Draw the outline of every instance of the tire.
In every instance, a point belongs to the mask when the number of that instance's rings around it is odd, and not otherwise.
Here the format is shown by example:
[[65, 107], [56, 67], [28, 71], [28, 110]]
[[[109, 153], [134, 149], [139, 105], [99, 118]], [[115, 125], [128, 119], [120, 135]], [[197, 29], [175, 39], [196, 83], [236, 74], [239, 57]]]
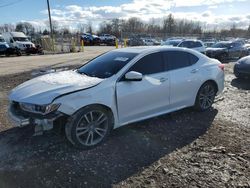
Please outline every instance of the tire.
[[205, 111], [211, 108], [212, 105], [214, 101], [217, 90], [215, 84], [211, 82], [205, 82], [200, 88], [198, 92], [196, 97], [195, 106], [194, 106], [196, 110], [201, 111]]
[[73, 115], [69, 119], [65, 126], [65, 131], [67, 139], [76, 147], [82, 149], [91, 149], [102, 143], [106, 140], [110, 133], [113, 128], [113, 117], [112, 113], [103, 107], [96, 105], [92, 105], [94, 106], [89, 106], [85, 107], [78, 111]]
[[20, 50], [19, 49], [16, 53], [17, 56], [22, 56], [22, 54]]

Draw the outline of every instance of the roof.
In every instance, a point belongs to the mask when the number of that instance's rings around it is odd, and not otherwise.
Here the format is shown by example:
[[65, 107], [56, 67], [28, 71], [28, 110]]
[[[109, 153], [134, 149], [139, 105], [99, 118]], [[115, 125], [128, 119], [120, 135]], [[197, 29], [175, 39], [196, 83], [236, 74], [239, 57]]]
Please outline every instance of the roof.
[[178, 51], [184, 51], [192, 53], [198, 56], [202, 55], [201, 53], [191, 49], [179, 47], [160, 46], [139, 46], [137, 47], [131, 47], [116, 49], [114, 51], [124, 52], [137, 53], [147, 53], [157, 51], [164, 51], [168, 50], [169, 51], [173, 50]]
[[195, 39], [185, 39], [182, 41], [191, 41], [198, 42], [196, 41], [201, 42], [203, 41], [196, 39]]
[[10, 32], [10, 34], [14, 37], [26, 37], [26, 35], [24, 33], [20, 32]]

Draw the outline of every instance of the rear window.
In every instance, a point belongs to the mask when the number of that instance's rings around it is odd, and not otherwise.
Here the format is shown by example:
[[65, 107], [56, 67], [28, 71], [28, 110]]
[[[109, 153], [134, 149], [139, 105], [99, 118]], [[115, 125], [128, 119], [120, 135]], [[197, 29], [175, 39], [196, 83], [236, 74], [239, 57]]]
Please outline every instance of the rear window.
[[190, 66], [196, 63], [199, 59], [199, 58], [192, 54], [187, 52], [181, 51], [167, 51], [165, 52], [164, 53], [164, 58], [167, 64], [168, 70], [173, 70]]
[[194, 42], [194, 47], [193, 45], [194, 49], [196, 47], [202, 47], [202, 46], [201, 42]]
[[190, 41], [185, 41], [181, 43], [180, 42], [179, 47], [193, 48], [192, 47], [192, 42]]

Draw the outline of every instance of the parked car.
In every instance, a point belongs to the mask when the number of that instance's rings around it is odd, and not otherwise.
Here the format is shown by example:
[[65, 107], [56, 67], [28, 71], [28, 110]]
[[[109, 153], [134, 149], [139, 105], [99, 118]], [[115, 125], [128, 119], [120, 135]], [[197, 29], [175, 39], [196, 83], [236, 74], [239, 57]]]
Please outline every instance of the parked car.
[[1, 44], [0, 42], [0, 55], [10, 56], [11, 55], [16, 55], [20, 56], [21, 54], [21, 53], [18, 49], [12, 48], [9, 47], [8, 44]]
[[250, 55], [250, 41], [249, 43], [245, 43], [244, 46], [247, 50], [248, 51], [248, 55]]
[[240, 58], [245, 56], [249, 54], [248, 53], [247, 49], [241, 42], [233, 41], [222, 41], [215, 44], [210, 48], [207, 48], [206, 54], [208, 57], [215, 58], [221, 61], [224, 61], [233, 58]]
[[161, 45], [161, 42], [157, 41], [159, 40], [153, 39], [152, 39], [154, 47], [155, 46]]
[[186, 39], [182, 41], [176, 46], [181, 47], [183, 47], [195, 50], [201, 53], [205, 54], [206, 52], [206, 48], [203, 43], [202, 41], [193, 39]]
[[84, 45], [100, 45], [101, 41], [100, 37], [96, 36], [98, 35], [93, 35], [89, 33], [83, 33], [80, 38], [80, 40], [83, 40], [84, 41]]
[[245, 57], [244, 57], [237, 61], [237, 62], [234, 66], [234, 73], [236, 77], [241, 78], [250, 78], [250, 55]]
[[204, 42], [204, 45], [206, 48], [211, 47], [217, 42], [210, 41], [206, 41], [208, 42]]
[[9, 96], [10, 103], [9, 112], [10, 118], [20, 127], [32, 124], [40, 131], [52, 129], [53, 126], [65, 126], [66, 135], [69, 141], [75, 146], [82, 148], [91, 148], [103, 142], [112, 130], [130, 123], [135, 122], [178, 110], [186, 107], [193, 106], [200, 111], [208, 110], [212, 106], [214, 99], [217, 94], [221, 93], [224, 87], [224, 66], [218, 60], [212, 59], [196, 51], [182, 48], [156, 47], [138, 47], [136, 48], [124, 48], [108, 52], [93, 59], [78, 69], [75, 70], [53, 73], [37, 77], [22, 84], [13, 89]]
[[93, 39], [93, 44], [96, 45], [100, 45], [101, 44], [101, 40], [100, 37], [99, 37], [96, 35], [92, 35]]
[[181, 41], [182, 43], [183, 39], [172, 39], [170, 40], [162, 41], [161, 44], [163, 46], [171, 46], [175, 47], [178, 46], [178, 43], [179, 45]]
[[142, 38], [143, 44], [143, 45], [148, 46], [153, 46], [154, 45], [154, 41], [150, 38]]
[[115, 43], [116, 37], [112, 35], [108, 34], [102, 34], [100, 35], [99, 35], [101, 43], [108, 45], [113, 45], [111, 46], [115, 45]]
[[127, 43], [128, 43], [128, 46], [142, 46], [144, 44], [142, 39], [137, 37], [133, 37], [129, 39]]
[[21, 32], [5, 32], [7, 33], [3, 33], [2, 36], [6, 42], [7, 42], [10, 47], [11, 48], [16, 49], [20, 52], [30, 54], [28, 53], [32, 52], [36, 53], [35, 45], [31, 42], [25, 34]]

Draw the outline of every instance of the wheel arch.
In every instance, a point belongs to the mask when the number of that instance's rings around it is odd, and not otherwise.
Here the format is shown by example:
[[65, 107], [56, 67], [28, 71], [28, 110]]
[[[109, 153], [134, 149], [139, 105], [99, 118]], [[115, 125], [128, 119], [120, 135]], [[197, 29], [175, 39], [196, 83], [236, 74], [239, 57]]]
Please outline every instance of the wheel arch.
[[[203, 83], [200, 87], [199, 89], [205, 84], [207, 83], [211, 83], [215, 86], [216, 92], [217, 93], [219, 89], [218, 90], [218, 85], [216, 81], [211, 79], [210, 79], [208, 80], [207, 80], [204, 82]], [[198, 94], [199, 91], [196, 93]]]
[[200, 86], [196, 92], [195, 98], [194, 99], [194, 103], [193, 103], [194, 105], [197, 98], [199, 92], [202, 86], [207, 83], [211, 83], [215, 86], [216, 90], [216, 94], [218, 91], [218, 85], [215, 80], [211, 79], [207, 79], [209, 80], [204, 81]]
[[196, 94], [195, 98], [194, 107], [193, 105], [194, 109], [195, 109], [199, 111], [204, 111], [199, 109], [201, 108], [199, 107], [197, 107], [197, 101], [200, 90], [202, 87], [203, 86], [208, 83], [209, 83], [215, 86], [215, 96], [218, 91], [218, 85], [216, 81], [211, 79], [208, 80], [204, 81], [199, 88]]
[[83, 109], [94, 107], [100, 107], [106, 110], [108, 111], [106, 112], [109, 112], [112, 118], [112, 125], [114, 129], [115, 116], [113, 111], [109, 106], [99, 103], [92, 103], [94, 104], [89, 104], [80, 108], [75, 112], [74, 113], [74, 114], [78, 112]]

